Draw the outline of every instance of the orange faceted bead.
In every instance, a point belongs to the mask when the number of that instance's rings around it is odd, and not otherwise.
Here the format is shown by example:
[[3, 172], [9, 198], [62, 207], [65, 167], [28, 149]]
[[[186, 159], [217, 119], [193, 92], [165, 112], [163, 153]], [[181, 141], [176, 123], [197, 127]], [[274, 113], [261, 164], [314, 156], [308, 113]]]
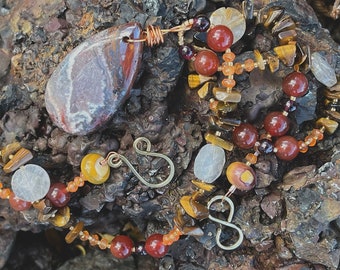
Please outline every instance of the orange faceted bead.
[[89, 232], [85, 230], [86, 231], [82, 231], [82, 233], [80, 235], [80, 240], [83, 241], [87, 241], [88, 240], [90, 236]]
[[250, 59], [246, 59], [248, 60], [245, 60], [244, 65], [244, 69], [248, 72], [252, 71], [253, 70], [255, 66], [254, 64], [254, 60]]
[[300, 151], [302, 153], [306, 153], [308, 150], [308, 146], [305, 142], [300, 140], [301, 141], [298, 141], [299, 152]]
[[108, 246], [108, 240], [104, 238], [102, 238], [99, 242], [98, 244], [99, 248], [103, 250], [107, 248]]
[[222, 57], [224, 58], [222, 59], [226, 62], [230, 62], [234, 61], [235, 57], [235, 54], [233, 52], [229, 51], [227, 52], [225, 52]]
[[76, 185], [79, 187], [85, 186], [84, 185], [85, 181], [84, 180], [82, 177], [78, 176], [76, 176], [73, 181], [75, 184]]
[[97, 245], [99, 241], [99, 236], [95, 234], [89, 237], [89, 242], [91, 246], [93, 246]]
[[257, 162], [257, 155], [256, 155], [252, 153], [248, 153], [245, 158], [250, 164], [256, 164]]
[[305, 142], [307, 145], [312, 147], [316, 145], [316, 138], [315, 138], [311, 135], [309, 135], [305, 137]]
[[323, 132], [319, 129], [313, 129], [311, 133], [313, 137], [315, 137], [318, 141], [323, 140], [324, 136]]
[[235, 74], [239, 75], [243, 73], [243, 67], [241, 63], [235, 63], [234, 66], [235, 70]]
[[4, 188], [3, 187], [3, 183], [1, 181], [0, 183], [0, 189]]
[[0, 198], [3, 199], [7, 199], [9, 198], [11, 194], [11, 190], [8, 188], [4, 188], [6, 189], [2, 189], [0, 192]]
[[234, 66], [224, 65], [222, 67], [222, 71], [225, 76], [229, 76], [234, 74], [235, 71], [235, 67]]
[[236, 81], [234, 79], [228, 78], [226, 78], [222, 80], [222, 85], [227, 88], [232, 88], [236, 85]]
[[164, 245], [171, 245], [175, 242], [179, 240], [179, 239], [182, 234], [182, 233], [178, 228], [176, 225], [175, 228], [171, 230], [168, 234], [163, 235], [163, 239], [162, 241]]
[[77, 184], [73, 181], [71, 181], [67, 183], [67, 188], [65, 189], [69, 192], [72, 192], [73, 193], [77, 191], [78, 189], [78, 185], [75, 185]]

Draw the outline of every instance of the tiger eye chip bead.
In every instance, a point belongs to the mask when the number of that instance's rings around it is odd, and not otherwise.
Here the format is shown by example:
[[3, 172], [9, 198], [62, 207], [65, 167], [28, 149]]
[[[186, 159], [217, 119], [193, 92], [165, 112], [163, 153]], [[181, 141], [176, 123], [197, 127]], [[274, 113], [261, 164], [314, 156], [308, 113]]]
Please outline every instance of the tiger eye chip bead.
[[66, 243], [70, 244], [71, 243], [75, 240], [83, 229], [84, 225], [84, 223], [80, 221], [74, 227], [70, 227], [70, 231], [65, 237], [65, 239]]

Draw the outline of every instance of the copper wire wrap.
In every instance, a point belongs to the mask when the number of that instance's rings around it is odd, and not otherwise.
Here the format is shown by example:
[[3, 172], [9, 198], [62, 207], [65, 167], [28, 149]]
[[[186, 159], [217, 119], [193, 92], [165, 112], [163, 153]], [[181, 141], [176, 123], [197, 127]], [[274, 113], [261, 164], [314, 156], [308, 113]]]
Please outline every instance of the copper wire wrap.
[[164, 35], [168, 33], [174, 33], [183, 32], [189, 30], [191, 27], [193, 22], [192, 19], [191, 19], [178, 26], [173, 27], [169, 29], [162, 29], [158, 26], [149, 25], [143, 32], [142, 36], [144, 37], [140, 39], [128, 39], [125, 41], [130, 42], [145, 42], [149, 47], [153, 46], [158, 45], [164, 42]]

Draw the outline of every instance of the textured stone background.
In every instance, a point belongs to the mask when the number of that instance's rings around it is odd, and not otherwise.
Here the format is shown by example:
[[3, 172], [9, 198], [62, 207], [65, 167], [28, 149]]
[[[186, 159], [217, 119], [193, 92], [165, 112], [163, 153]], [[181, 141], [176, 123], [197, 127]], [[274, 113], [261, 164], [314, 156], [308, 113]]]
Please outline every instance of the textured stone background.
[[[143, 66], [131, 97], [106, 127], [89, 136], [71, 136], [53, 126], [44, 108], [44, 89], [49, 76], [66, 54], [87, 37], [103, 29], [130, 21], [139, 21], [142, 25], [156, 24], [169, 28], [199, 13], [207, 13], [222, 5], [239, 7], [240, 1], [151, 0], [133, 1], [101, 0], [2, 0], [0, 4], [0, 131], [0, 147], [17, 139], [34, 153], [34, 158], [31, 162], [43, 166], [55, 181], [68, 181], [79, 172], [79, 164], [83, 155], [94, 150], [104, 154], [111, 150], [118, 150], [139, 166], [141, 172], [158, 171], [163, 165], [158, 162], [137, 158], [131, 147], [133, 138], [144, 135], [152, 140], [154, 149], [169, 155], [176, 163], [176, 180], [168, 187], [151, 191], [139, 183], [125, 166], [114, 171], [106, 184], [100, 187], [86, 186], [73, 197], [70, 204], [74, 218], [82, 218], [91, 232], [119, 233], [131, 221], [144, 234], [169, 231], [176, 204], [181, 196], [194, 190], [190, 182], [193, 177], [193, 158], [203, 141], [202, 136], [207, 127], [207, 102], [199, 101], [197, 93], [186, 88], [185, 64], [177, 55], [176, 36], [168, 35], [165, 43], [155, 48], [145, 48], [143, 55]], [[281, 162], [274, 156], [262, 156], [255, 168], [259, 179], [256, 189], [246, 194], [236, 194], [233, 199], [237, 207], [234, 220], [244, 231], [246, 240], [240, 248], [232, 252], [225, 252], [217, 248], [205, 249], [202, 245], [211, 246], [211, 239], [198, 241], [192, 237], [184, 237], [170, 248], [169, 255], [158, 261], [146, 256], [137, 256], [118, 262], [110, 254], [85, 245], [86, 255], [81, 257], [77, 244], [65, 245], [63, 238], [66, 232], [46, 224], [30, 223], [25, 220], [34, 217], [34, 213], [15, 213], [9, 207], [7, 201], [0, 201], [0, 267], [7, 269], [235, 269], [335, 269], [339, 266], [340, 252], [339, 247], [340, 215], [339, 180], [340, 161], [339, 130], [292, 163]], [[310, 44], [312, 51], [321, 50], [339, 75], [340, 69], [339, 39], [338, 23], [328, 17], [325, 11], [332, 2], [320, 6], [320, 1], [290, 0], [273, 3], [286, 7], [287, 12], [298, 24], [299, 41]], [[257, 71], [248, 76], [239, 77], [242, 93], [239, 115], [263, 114], [280, 99], [280, 91], [272, 94], [281, 74], [271, 79]], [[292, 134], [302, 139], [312, 126], [317, 109], [315, 100], [323, 86], [309, 75], [311, 85], [309, 94], [298, 102], [302, 104], [294, 115], [296, 124]], [[229, 160], [241, 160], [246, 154], [238, 149], [228, 155]], [[265, 44], [266, 38], [259, 34], [253, 44]], [[10, 183], [10, 176], [0, 172], [3, 183]], [[222, 176], [217, 184], [220, 189], [226, 188], [225, 180]], [[214, 229], [214, 223], [203, 223], [204, 230]], [[259, 6], [267, 1], [254, 1]], [[318, 11], [317, 17], [309, 3]], [[239, 57], [245, 57], [247, 53], [243, 52]], [[332, 32], [323, 28], [320, 22]]]

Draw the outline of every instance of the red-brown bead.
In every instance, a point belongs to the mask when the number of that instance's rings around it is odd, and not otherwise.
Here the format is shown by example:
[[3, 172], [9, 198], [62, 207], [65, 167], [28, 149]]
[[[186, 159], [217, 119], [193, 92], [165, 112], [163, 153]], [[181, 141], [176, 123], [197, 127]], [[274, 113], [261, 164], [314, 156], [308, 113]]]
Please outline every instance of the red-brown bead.
[[242, 124], [234, 129], [232, 137], [233, 138], [233, 142], [239, 147], [244, 149], [248, 149], [252, 148], [255, 144], [257, 140], [258, 136], [258, 133], [255, 127], [250, 124], [246, 123], [242, 123]]
[[58, 182], [51, 184], [51, 186], [46, 196], [52, 204], [56, 207], [63, 207], [67, 205], [70, 200], [71, 196], [69, 192], [67, 191], [67, 187], [65, 184]]
[[11, 191], [9, 198], [9, 202], [11, 207], [16, 211], [23, 211], [29, 209], [31, 206], [32, 205], [31, 202], [24, 201], [15, 196], [16, 195], [12, 192]]
[[168, 251], [169, 246], [163, 244], [163, 235], [161, 234], [152, 234], [154, 235], [150, 235], [146, 240], [145, 245], [145, 251], [151, 256], [155, 258], [160, 258], [165, 256]]
[[214, 52], [206, 50], [202, 51], [200, 51], [195, 57], [194, 63], [194, 67], [197, 73], [198, 73], [205, 76], [210, 76], [217, 72], [219, 65], [219, 60], [217, 56]]
[[264, 127], [267, 132], [272, 136], [281, 136], [285, 134], [289, 129], [289, 119], [284, 115], [280, 112], [272, 112], [268, 114], [267, 115], [264, 120]]
[[233, 34], [232, 32], [227, 26], [223, 25], [217, 25], [208, 31], [207, 36], [207, 43], [209, 47], [213, 50], [217, 52], [223, 52], [231, 46], [233, 42]]
[[130, 237], [123, 235], [117, 235], [112, 241], [110, 246], [110, 250], [113, 256], [119, 259], [123, 259], [129, 257], [132, 252], [132, 250], [134, 246], [134, 244]]
[[249, 166], [244, 163], [240, 162], [233, 162], [227, 167], [226, 174], [227, 178], [231, 185], [234, 185], [237, 189], [247, 191], [245, 190], [250, 190], [255, 186], [256, 182], [256, 175], [253, 169]]
[[299, 144], [297, 140], [294, 137], [290, 136], [283, 136], [279, 138], [275, 142], [274, 146], [276, 149], [276, 155], [279, 159], [287, 161], [293, 160], [298, 154], [299, 152]]
[[282, 89], [287, 96], [300, 97], [306, 94], [308, 90], [308, 81], [306, 77], [303, 73], [295, 71], [286, 76], [283, 80], [282, 85]]

